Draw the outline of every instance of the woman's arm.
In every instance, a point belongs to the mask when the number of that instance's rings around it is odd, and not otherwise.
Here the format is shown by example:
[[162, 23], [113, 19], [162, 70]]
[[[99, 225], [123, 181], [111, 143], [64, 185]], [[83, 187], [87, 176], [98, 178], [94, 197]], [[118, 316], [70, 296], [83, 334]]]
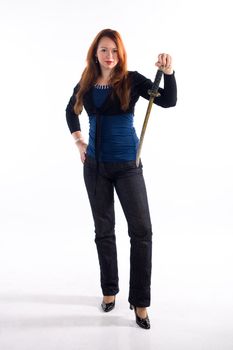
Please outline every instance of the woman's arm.
[[81, 129], [78, 115], [75, 114], [74, 109], [73, 110], [76, 100], [76, 94], [79, 88], [79, 82], [74, 88], [73, 93], [67, 105], [65, 110], [66, 112], [66, 119], [68, 127], [71, 133], [78, 131], [81, 131]]
[[[171, 60], [171, 56], [166, 54], [160, 54], [158, 57], [158, 61], [154, 64], [164, 72], [164, 88], [159, 88], [158, 91], [161, 95], [155, 98], [154, 103], [162, 107], [166, 108], [175, 106], [177, 101], [177, 88], [174, 69], [173, 71]], [[143, 97], [148, 100], [150, 99], [150, 95], [148, 94], [148, 90], [152, 88], [153, 82], [149, 79], [137, 72], [134, 72], [134, 85], [139, 95]]]
[[172, 74], [165, 74], [164, 72], [164, 88], [159, 88], [158, 91], [160, 94], [160, 96], [156, 97], [154, 101], [154, 103], [162, 107], [166, 108], [175, 106], [177, 102], [177, 88], [175, 76], [175, 73], [174, 70]]
[[81, 161], [84, 163], [86, 154], [86, 150], [87, 146], [81, 133], [81, 129], [78, 115], [75, 114], [74, 109], [73, 110], [76, 100], [76, 94], [78, 90], [79, 86], [79, 84], [77, 84], [74, 89], [73, 94], [70, 99], [66, 108], [66, 120], [70, 131], [79, 150], [80, 154]]
[[[177, 89], [175, 76], [175, 72], [173, 70], [173, 73], [168, 75], [169, 74], [164, 74], [164, 88], [159, 88], [158, 91], [160, 94], [160, 96], [156, 97], [154, 101], [154, 103], [162, 107], [166, 108], [175, 106], [177, 101]], [[137, 72], [134, 72], [135, 78], [135, 88], [136, 88], [139, 95], [148, 100], [150, 99], [150, 95], [148, 94], [148, 90], [152, 88], [153, 82], [149, 79]]]

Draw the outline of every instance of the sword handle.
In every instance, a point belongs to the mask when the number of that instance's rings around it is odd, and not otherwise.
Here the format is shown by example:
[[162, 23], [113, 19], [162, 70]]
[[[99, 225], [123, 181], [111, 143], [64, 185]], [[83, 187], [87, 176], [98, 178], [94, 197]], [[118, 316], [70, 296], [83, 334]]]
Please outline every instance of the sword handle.
[[155, 98], [156, 97], [158, 93], [158, 89], [160, 84], [163, 73], [164, 72], [160, 69], [158, 69], [156, 74], [154, 82], [151, 89], [148, 90], [148, 93], [151, 97], [153, 94]]

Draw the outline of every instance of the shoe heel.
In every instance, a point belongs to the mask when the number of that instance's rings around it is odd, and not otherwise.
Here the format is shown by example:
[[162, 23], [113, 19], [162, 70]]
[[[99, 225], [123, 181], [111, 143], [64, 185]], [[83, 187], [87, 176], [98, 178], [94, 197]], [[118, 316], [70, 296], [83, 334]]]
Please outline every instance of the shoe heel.
[[146, 318], [143, 318], [143, 319], [138, 316], [136, 311], [136, 307], [134, 305], [130, 304], [130, 309], [133, 310], [134, 310], [136, 319], [136, 323], [142, 328], [146, 329], [150, 329], [150, 321], [148, 316], [148, 314]]

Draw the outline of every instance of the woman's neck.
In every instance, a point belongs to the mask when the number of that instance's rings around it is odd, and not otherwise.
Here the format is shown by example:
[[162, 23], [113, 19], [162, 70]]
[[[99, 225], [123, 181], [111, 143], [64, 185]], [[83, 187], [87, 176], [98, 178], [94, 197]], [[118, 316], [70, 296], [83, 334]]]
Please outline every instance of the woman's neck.
[[106, 71], [102, 71], [101, 76], [98, 77], [96, 83], [102, 85], [108, 85], [110, 80], [110, 75], [111, 75], [109, 71], [105, 72]]

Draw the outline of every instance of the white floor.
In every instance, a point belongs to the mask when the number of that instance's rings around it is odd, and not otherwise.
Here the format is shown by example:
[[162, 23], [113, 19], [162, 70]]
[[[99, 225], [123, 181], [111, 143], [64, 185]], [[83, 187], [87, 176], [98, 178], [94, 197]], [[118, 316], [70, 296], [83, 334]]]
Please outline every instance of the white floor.
[[233, 319], [232, 285], [230, 284], [231, 268], [228, 264], [232, 249], [227, 243], [227, 235], [219, 242], [217, 232], [213, 232], [211, 242], [208, 236], [201, 235], [195, 227], [186, 231], [182, 228], [180, 234], [170, 235], [171, 227], [164, 223], [162, 228], [155, 226], [153, 250], [152, 291], [151, 306], [148, 310], [151, 322], [151, 330], [143, 330], [136, 325], [133, 311], [129, 309], [128, 301], [129, 255], [129, 241], [123, 223], [117, 227], [118, 234], [117, 239], [119, 267], [120, 291], [116, 299], [116, 308], [109, 313], [104, 313], [99, 306], [102, 299], [99, 281], [99, 270], [95, 244], [86, 229], [82, 229], [83, 239], [80, 243], [80, 231], [72, 230], [66, 234], [62, 230], [55, 233], [44, 232], [38, 221], [37, 231], [32, 234], [28, 226], [24, 224], [25, 231], [19, 235], [13, 230], [4, 237], [1, 253], [0, 333], [0, 350], [29, 350], [114, 349], [119, 349], [196, 350], [233, 350], [233, 335], [232, 331]]
[[16, 293], [12, 295], [1, 295], [1, 326], [0, 341], [1, 349], [59, 349], [140, 349], [144, 348], [151, 349], [232, 349], [232, 341], [231, 326], [226, 319], [224, 323], [220, 312], [220, 320], [217, 316], [218, 310], [198, 305], [190, 307], [180, 302], [175, 303], [170, 300], [157, 303], [156, 307], [150, 310], [150, 317], [152, 325], [150, 330], [145, 330], [138, 328], [123, 296], [119, 296], [115, 310], [108, 314], [102, 313], [99, 307], [100, 299], [97, 295], [87, 295], [51, 294], [28, 294]]

